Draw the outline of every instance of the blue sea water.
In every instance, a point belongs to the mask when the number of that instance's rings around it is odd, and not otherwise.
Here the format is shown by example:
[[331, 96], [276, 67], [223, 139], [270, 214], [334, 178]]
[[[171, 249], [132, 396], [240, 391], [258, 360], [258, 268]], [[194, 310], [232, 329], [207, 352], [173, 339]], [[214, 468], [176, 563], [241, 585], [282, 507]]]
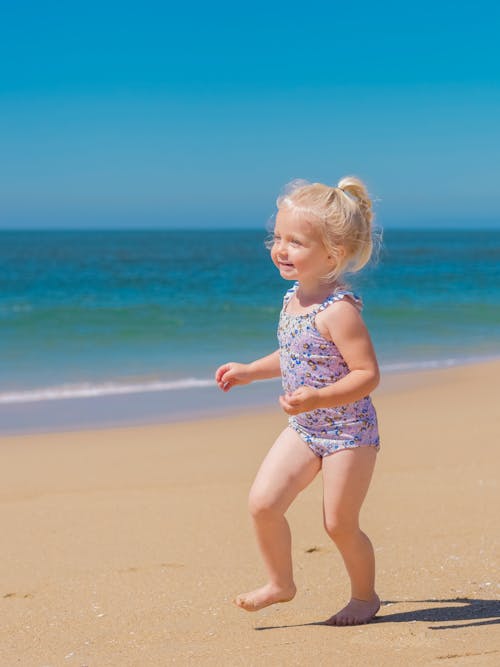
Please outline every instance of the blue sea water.
[[[215, 366], [229, 359], [245, 361], [268, 353], [276, 347], [276, 326], [283, 293], [289, 285], [282, 280], [270, 260], [264, 245], [266, 230], [156, 231], [0, 231], [0, 405], [55, 400], [67, 397], [99, 396], [164, 391], [187, 396], [192, 389], [211, 386]], [[383, 370], [395, 370], [454, 364], [500, 356], [500, 230], [386, 230], [378, 261], [348, 280], [365, 301], [364, 312]]]

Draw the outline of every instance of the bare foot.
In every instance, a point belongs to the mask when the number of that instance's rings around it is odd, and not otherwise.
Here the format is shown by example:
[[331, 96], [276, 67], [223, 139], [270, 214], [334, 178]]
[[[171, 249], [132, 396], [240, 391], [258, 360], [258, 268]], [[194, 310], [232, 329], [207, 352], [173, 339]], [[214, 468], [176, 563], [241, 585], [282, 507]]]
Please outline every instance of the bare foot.
[[365, 624], [372, 620], [377, 613], [380, 607], [380, 600], [375, 593], [374, 599], [368, 601], [352, 598], [348, 604], [324, 623], [329, 625], [343, 626]]
[[240, 595], [233, 601], [237, 606], [247, 611], [257, 611], [270, 605], [277, 603], [290, 601], [295, 596], [296, 588], [293, 584], [288, 588], [278, 588], [270, 584], [267, 584], [262, 587], [253, 591]]

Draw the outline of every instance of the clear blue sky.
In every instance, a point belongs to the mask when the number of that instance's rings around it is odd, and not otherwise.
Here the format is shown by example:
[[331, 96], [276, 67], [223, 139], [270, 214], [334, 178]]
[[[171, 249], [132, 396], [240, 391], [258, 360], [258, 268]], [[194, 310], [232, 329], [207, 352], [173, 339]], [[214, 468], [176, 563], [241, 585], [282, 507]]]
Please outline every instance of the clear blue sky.
[[500, 227], [500, 62], [498, 43], [500, 4], [496, 2], [362, 2], [251, 2], [175, 3], [165, 2], [32, 2], [2, 0], [0, 26], [0, 226], [4, 228], [38, 227], [187, 226], [262, 226], [273, 211], [276, 194], [287, 181], [297, 177], [334, 183], [346, 173], [363, 176], [376, 199], [379, 221], [383, 226], [482, 225]]

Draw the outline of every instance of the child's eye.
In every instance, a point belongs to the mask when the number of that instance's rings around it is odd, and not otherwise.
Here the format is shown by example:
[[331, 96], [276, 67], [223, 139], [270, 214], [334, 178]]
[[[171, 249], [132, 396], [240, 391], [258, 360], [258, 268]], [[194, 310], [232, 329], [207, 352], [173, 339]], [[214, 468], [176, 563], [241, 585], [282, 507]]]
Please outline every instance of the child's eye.
[[291, 239], [290, 243], [295, 246], [299, 246], [302, 245], [300, 241], [296, 239]]

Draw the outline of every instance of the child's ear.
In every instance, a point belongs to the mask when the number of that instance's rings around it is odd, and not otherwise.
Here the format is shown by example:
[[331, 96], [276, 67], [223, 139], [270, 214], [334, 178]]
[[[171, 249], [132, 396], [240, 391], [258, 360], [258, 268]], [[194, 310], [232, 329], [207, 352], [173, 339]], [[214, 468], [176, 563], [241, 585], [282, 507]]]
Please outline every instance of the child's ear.
[[333, 263], [335, 264], [345, 259], [346, 253], [346, 249], [342, 246], [337, 246], [334, 253], [328, 255], [328, 259]]

